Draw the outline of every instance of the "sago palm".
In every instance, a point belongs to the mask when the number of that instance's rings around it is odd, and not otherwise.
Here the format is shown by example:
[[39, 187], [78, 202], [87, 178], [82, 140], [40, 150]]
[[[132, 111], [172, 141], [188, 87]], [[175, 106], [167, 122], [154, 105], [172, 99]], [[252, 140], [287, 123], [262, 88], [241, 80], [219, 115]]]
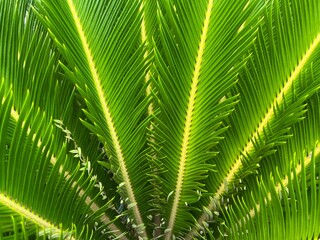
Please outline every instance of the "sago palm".
[[320, 164], [320, 104], [320, 0], [75, 0], [0, 0], [0, 239], [242, 239], [317, 239], [320, 235], [320, 195], [319, 186]]

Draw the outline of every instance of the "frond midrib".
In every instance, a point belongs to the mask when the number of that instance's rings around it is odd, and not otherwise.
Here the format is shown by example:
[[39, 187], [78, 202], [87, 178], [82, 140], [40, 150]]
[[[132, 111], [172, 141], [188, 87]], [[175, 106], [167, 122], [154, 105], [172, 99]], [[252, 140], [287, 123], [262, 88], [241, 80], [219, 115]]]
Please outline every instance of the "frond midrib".
[[[85, 34], [76, 9], [74, 4], [72, 0], [67, 1], [69, 7], [81, 41], [81, 43], [85, 53], [93, 80], [95, 88], [97, 92], [98, 98], [101, 105], [105, 120], [109, 129], [110, 134], [116, 153], [118, 159], [121, 172], [123, 179], [125, 183], [125, 187], [130, 201], [133, 207], [133, 211], [137, 225], [144, 225], [140, 212], [136, 203], [137, 203], [129, 176], [128, 171], [126, 166], [122, 149], [115, 126], [113, 120], [111, 112], [106, 102], [103, 90], [102, 91], [101, 81], [98, 74]], [[147, 235], [144, 229], [142, 233], [143, 237], [146, 237]]]
[[[294, 82], [297, 78], [308, 61], [319, 44], [320, 42], [320, 32], [319, 32], [295, 68], [282, 88], [273, 101], [270, 107], [262, 120], [259, 124], [255, 131], [244, 148], [242, 152], [247, 153], [251, 152], [254, 148], [254, 141], [263, 131], [275, 114], [274, 109], [276, 105], [281, 105], [286, 95], [291, 88]], [[223, 182], [221, 182], [217, 191], [213, 195], [213, 199], [207, 207], [211, 211], [212, 211], [219, 206], [219, 201], [221, 197], [225, 192], [226, 190], [225, 186], [225, 182], [231, 182], [239, 171], [241, 170], [243, 158], [243, 155], [240, 155], [236, 160], [227, 175]], [[197, 222], [201, 225], [203, 221], [205, 221], [207, 217], [205, 213], [203, 213]], [[192, 230], [194, 233], [195, 229]]]
[[[45, 230], [49, 230], [50, 229], [52, 234], [58, 234], [60, 235], [61, 233], [66, 234], [71, 236], [72, 234], [73, 233], [64, 230], [56, 226], [52, 223], [51, 223], [47, 220], [42, 218], [31, 211], [20, 203], [18, 203], [13, 200], [9, 197], [2, 193], [0, 193], [0, 203], [18, 214], [31, 221], [41, 228]], [[73, 236], [72, 239], [74, 239]]]
[[180, 159], [179, 160], [179, 168], [175, 190], [175, 193], [172, 207], [168, 225], [168, 229], [166, 239], [171, 239], [172, 235], [172, 230], [174, 226], [178, 209], [182, 189], [183, 185], [183, 181], [188, 152], [190, 138], [190, 134], [194, 109], [195, 104], [200, 73], [202, 61], [204, 53], [205, 45], [209, 28], [211, 13], [213, 6], [213, 0], [209, 0], [206, 11], [205, 18], [201, 34], [197, 55], [191, 83], [191, 87], [190, 92], [187, 109], [182, 142]]
[[[146, 89], [146, 96], [148, 97], [151, 95], [152, 91], [152, 89], [150, 83], [148, 83], [150, 79], [151, 75], [150, 74], [150, 70], [147, 70], [146, 74], [145, 75], [144, 82], [148, 85]], [[145, 43], [147, 40], [147, 32], [146, 30], [145, 17], [143, 12], [143, 16], [141, 26], [141, 38], [143, 43]], [[152, 116], [154, 114], [154, 110], [153, 103], [151, 102], [148, 107], [148, 116]], [[144, 55], [144, 59], [146, 59], [148, 56], [149, 55], [149, 51], [147, 49]], [[153, 127], [151, 123], [150, 125], [151, 129]]]

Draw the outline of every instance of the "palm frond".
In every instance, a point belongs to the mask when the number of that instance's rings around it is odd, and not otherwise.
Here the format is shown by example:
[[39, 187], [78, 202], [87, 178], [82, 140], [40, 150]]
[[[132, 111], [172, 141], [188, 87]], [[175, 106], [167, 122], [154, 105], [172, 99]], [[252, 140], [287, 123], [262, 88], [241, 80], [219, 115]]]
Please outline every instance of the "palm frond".
[[[236, 6], [231, 3], [208, 1], [201, 1], [196, 3], [177, 1], [163, 3], [164, 12], [158, 14], [160, 29], [160, 39], [162, 48], [156, 52], [156, 64], [160, 79], [156, 84], [159, 90], [159, 105], [160, 109], [159, 124], [156, 130], [158, 141], [163, 142], [160, 153], [164, 158], [165, 162], [164, 166], [167, 171], [163, 174], [164, 196], [168, 196], [165, 216], [168, 223], [166, 231], [166, 239], [171, 239], [172, 235], [181, 233], [182, 229], [188, 229], [192, 218], [190, 205], [198, 201], [203, 192], [207, 191], [201, 181], [206, 178], [207, 172], [214, 169], [209, 160], [217, 153], [210, 150], [221, 138], [221, 133], [227, 129], [221, 126], [221, 121], [226, 118], [237, 101], [236, 96], [228, 95], [231, 89], [234, 85], [236, 74], [243, 61], [243, 57], [254, 38], [254, 28], [241, 28], [244, 21], [252, 21], [254, 5], [246, 5], [245, 0]], [[245, 39], [246, 47], [237, 47], [238, 42]], [[238, 16], [237, 20], [232, 22], [227, 20], [234, 16]], [[232, 15], [223, 17], [219, 16], [227, 12]], [[228, 25], [227, 31], [222, 36], [221, 32], [225, 30]], [[225, 101], [219, 101], [224, 97], [229, 96]], [[230, 11], [225, 11], [226, 7]]]
[[[145, 131], [146, 121], [141, 121], [142, 117], [146, 111], [147, 103], [145, 96], [145, 90], [146, 85], [142, 83], [147, 66], [144, 62], [144, 48], [138, 47], [141, 19], [140, 2], [112, 1], [107, 3], [92, 1], [85, 2], [79, 1], [48, 1], [39, 3], [39, 10], [43, 15], [43, 20], [54, 37], [68, 63], [69, 67], [75, 74], [66, 69], [70, 77], [76, 85], [88, 108], [85, 112], [88, 119], [84, 121], [85, 125], [98, 136], [104, 144], [111, 164], [111, 168], [116, 180], [121, 185], [118, 189], [134, 218], [134, 222], [142, 237], [148, 236], [144, 229], [146, 218], [142, 215], [148, 211], [148, 205], [142, 203], [149, 201], [148, 193], [150, 189], [146, 180], [148, 165], [142, 152], [145, 145]], [[65, 34], [61, 34], [61, 26], [64, 29]], [[106, 13], [111, 17], [105, 18]]]

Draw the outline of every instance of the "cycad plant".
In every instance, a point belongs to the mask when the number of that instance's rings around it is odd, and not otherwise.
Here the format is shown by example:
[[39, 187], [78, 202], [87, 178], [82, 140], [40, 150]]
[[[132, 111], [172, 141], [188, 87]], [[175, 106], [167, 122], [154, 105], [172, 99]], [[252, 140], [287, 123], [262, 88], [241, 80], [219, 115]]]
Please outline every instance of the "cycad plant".
[[320, 91], [320, 0], [74, 0], [0, 0], [0, 239], [248, 239], [317, 239], [320, 235], [320, 193], [319, 186], [320, 164]]

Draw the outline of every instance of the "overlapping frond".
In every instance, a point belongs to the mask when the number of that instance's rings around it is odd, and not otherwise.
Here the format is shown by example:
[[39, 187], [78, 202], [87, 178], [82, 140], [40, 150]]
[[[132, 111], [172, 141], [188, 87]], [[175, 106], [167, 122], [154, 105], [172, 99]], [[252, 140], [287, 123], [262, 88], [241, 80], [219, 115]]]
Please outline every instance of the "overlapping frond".
[[[240, 198], [242, 203], [245, 203], [245, 208], [252, 209], [245, 213], [252, 218], [257, 213], [253, 210], [257, 207], [260, 208], [261, 201], [260, 200], [262, 192], [256, 189], [262, 188], [261, 183], [269, 183], [263, 187], [270, 192], [263, 197], [271, 199], [270, 195], [271, 189], [275, 188], [277, 193], [281, 190], [280, 184], [288, 185], [289, 178], [293, 178], [293, 171], [296, 171], [296, 175], [301, 175], [302, 163], [308, 170], [312, 162], [312, 156], [316, 156], [315, 163], [316, 168], [318, 168], [319, 145], [316, 144], [319, 142], [320, 135], [319, 124], [320, 115], [319, 111], [320, 107], [319, 102], [319, 95], [316, 93], [306, 101], [308, 111], [307, 111], [303, 120], [295, 124], [291, 127], [290, 132], [292, 135], [286, 142], [286, 143], [274, 148], [276, 152], [263, 158], [257, 171], [259, 175], [257, 182], [257, 176], [250, 176], [244, 179], [241, 185], [237, 184], [238, 196], [235, 202], [230, 196], [228, 203], [224, 204], [226, 216], [233, 215], [234, 207], [238, 204]], [[288, 209], [282, 208], [283, 213], [275, 213], [285, 216], [285, 222], [295, 221], [295, 216], [287, 215]], [[310, 226], [309, 231], [309, 237], [312, 236], [311, 232], [317, 232], [316, 228]], [[284, 226], [285, 235], [288, 236], [290, 229]], [[311, 202], [313, 197], [309, 195], [306, 201]], [[299, 233], [297, 236], [302, 236], [299, 238], [307, 238]], [[270, 178], [273, 182], [269, 189]], [[313, 187], [310, 185], [310, 191], [314, 191]], [[249, 236], [253, 237], [255, 236], [251, 232]], [[272, 208], [272, 201], [268, 207]], [[268, 234], [276, 234], [276, 232], [271, 233], [273, 230]], [[310, 177], [310, 172], [306, 174]], [[284, 189], [289, 189], [286, 185]], [[227, 216], [227, 221], [231, 220]], [[268, 229], [272, 229], [271, 225]], [[252, 201], [254, 198], [256, 202]], [[313, 147], [317, 145], [315, 149]], [[239, 224], [239, 220], [236, 224]]]
[[[264, 20], [261, 24], [257, 40], [252, 51], [252, 55], [246, 67], [240, 74], [237, 89], [240, 94], [240, 102], [227, 122], [230, 126], [225, 138], [216, 150], [220, 152], [215, 160], [217, 167], [218, 174], [211, 174], [206, 182], [214, 191], [211, 201], [207, 208], [211, 210], [218, 209], [223, 199], [222, 195], [230, 195], [238, 186], [243, 185], [243, 178], [250, 174], [259, 172], [260, 161], [277, 151], [277, 146], [286, 143], [293, 133], [290, 129], [297, 122], [306, 117], [307, 101], [319, 90], [318, 63], [320, 37], [318, 29], [320, 19], [316, 12], [310, 11], [309, 15], [301, 14], [301, 9], [320, 9], [317, 1], [304, 2], [290, 1], [272, 1], [264, 13]], [[209, 215], [203, 214], [198, 220], [199, 224], [208, 219]], [[306, 131], [304, 135], [298, 137], [294, 140], [299, 142], [299, 138], [308, 138], [311, 131]], [[273, 158], [267, 162], [276, 166], [277, 159]]]
[[[1, 108], [9, 114], [0, 116], [4, 121], [8, 116], [10, 120], [10, 125], [1, 124], [1, 131], [3, 135], [1, 166], [1, 193], [4, 199], [25, 207], [26, 211], [45, 219], [64, 232], [68, 227], [74, 236], [79, 233], [73, 232], [76, 227], [71, 219], [75, 216], [74, 210], [80, 214], [90, 216], [91, 227], [86, 225], [87, 220], [82, 221], [78, 230], [84, 230], [91, 235], [96, 221], [101, 229], [105, 228], [108, 235], [121, 235], [124, 230], [120, 231], [112, 221], [117, 219], [118, 213], [108, 207], [112, 204], [107, 201], [114, 198], [116, 189], [112, 181], [105, 177], [105, 172], [102, 168], [91, 170], [101, 156], [98, 150], [98, 140], [89, 136], [89, 130], [79, 128], [70, 140], [70, 130], [78, 129], [81, 122], [77, 117], [82, 116], [80, 104], [76, 97], [72, 84], [65, 81], [57, 65], [59, 56], [48, 34], [36, 17], [31, 8], [32, 1], [1, 1], [0, 8], [1, 25], [0, 32], [0, 57], [2, 93], [0, 99], [11, 99], [10, 105], [1, 104]], [[65, 214], [55, 218], [41, 214], [46, 211], [32, 202], [43, 202], [43, 208], [48, 207], [53, 212], [64, 211], [62, 202], [54, 203], [58, 196], [59, 188], [65, 189], [64, 191], [74, 190], [70, 196], [64, 196], [72, 201], [78, 202], [76, 207], [81, 207], [81, 211], [71, 207]], [[15, 231], [14, 227], [20, 225], [14, 224], [21, 219], [19, 211], [11, 210], [5, 216], [1, 215], [2, 220], [11, 222], [11, 228], [6, 228], [0, 238], [9, 233], [11, 238], [13, 233], [17, 234], [20, 230]], [[64, 134], [51, 119], [64, 119], [59, 121], [65, 123]], [[82, 152], [81, 158], [68, 153], [75, 148]], [[35, 234], [34, 229], [41, 231], [41, 226], [29, 224], [33, 230], [26, 231], [30, 234]], [[50, 173], [55, 169], [55, 175], [47, 181], [42, 182]], [[51, 208], [46, 204], [47, 198], [52, 200]], [[43, 194], [45, 189], [48, 196], [44, 199]], [[70, 226], [62, 226], [66, 220]], [[109, 186], [108, 191], [100, 185]], [[57, 161], [61, 158], [65, 158], [65, 161]], [[53, 192], [52, 187], [59, 187]], [[25, 220], [29, 222], [28, 217], [24, 216]], [[20, 136], [21, 130], [25, 135]], [[51, 183], [51, 187], [45, 186]], [[116, 233], [110, 233], [111, 229]], [[9, 93], [10, 97], [5, 98]], [[28, 119], [28, 124], [24, 121]], [[55, 181], [60, 183], [55, 185]], [[37, 185], [33, 184], [37, 181]]]
[[[77, 236], [72, 232], [75, 226], [80, 232], [88, 227], [89, 235], [104, 235], [100, 233], [93, 232], [95, 221], [105, 228], [105, 235], [109, 232], [108, 228], [109, 222], [104, 222], [99, 219], [110, 206], [108, 202], [96, 209], [89, 208], [95, 202], [88, 197], [92, 191], [96, 182], [92, 179], [86, 177], [86, 172], [79, 171], [79, 166], [70, 172], [66, 169], [72, 157], [67, 154], [66, 143], [57, 150], [53, 133], [53, 128], [47, 127], [46, 115], [27, 104], [23, 104], [19, 113], [14, 110], [12, 93], [4, 90], [4, 83], [2, 80], [1, 89], [1, 96], [2, 100], [1, 109], [1, 159], [0, 204], [3, 209], [7, 208], [9, 213], [1, 216], [1, 221], [18, 221], [20, 216], [32, 223], [28, 232], [28, 237], [40, 234], [43, 230], [48, 234], [53, 234]], [[1, 230], [4, 236], [18, 233], [20, 230], [11, 227], [16, 225], [10, 225]], [[25, 103], [30, 102], [30, 95], [26, 95]]]
[[259, 187], [250, 200], [244, 201], [240, 199], [236, 200], [232, 207], [226, 212], [226, 223], [227, 227], [221, 229], [221, 233], [225, 236], [241, 239], [267, 238], [276, 239], [313, 239], [318, 237], [320, 233], [319, 224], [319, 193], [317, 190], [319, 183], [317, 179], [319, 178], [319, 157], [320, 149], [318, 144], [311, 152], [304, 156], [299, 157], [295, 155], [295, 159], [291, 163], [291, 169], [284, 178], [279, 173], [268, 180], [258, 182]]

